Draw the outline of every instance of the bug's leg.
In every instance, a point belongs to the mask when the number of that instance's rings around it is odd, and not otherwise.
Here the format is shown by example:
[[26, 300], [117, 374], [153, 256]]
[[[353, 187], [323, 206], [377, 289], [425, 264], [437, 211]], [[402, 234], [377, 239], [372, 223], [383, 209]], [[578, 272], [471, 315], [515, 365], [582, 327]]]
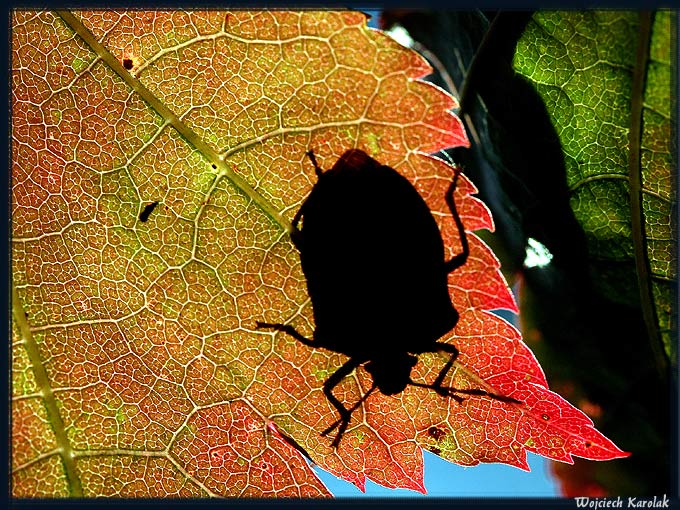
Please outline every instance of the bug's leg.
[[445, 264], [447, 274], [464, 265], [469, 255], [469, 246], [465, 230], [455, 204], [453, 196], [456, 186], [458, 178], [461, 172], [460, 168], [456, 170], [454, 178], [447, 191], [446, 196], [446, 202], [451, 212], [459, 232], [460, 240], [462, 248], [462, 252], [453, 257]]
[[464, 399], [458, 394], [481, 396], [487, 396], [499, 401], [518, 404], [521, 404], [522, 402], [511, 397], [497, 394], [481, 389], [459, 389], [442, 386], [443, 381], [456, 359], [459, 353], [458, 349], [453, 345], [435, 342], [435, 350], [451, 353], [451, 357], [432, 384], [426, 384], [410, 381], [411, 385], [433, 389], [439, 394], [443, 396], [449, 396], [459, 403], [463, 403]]
[[313, 347], [319, 347], [314, 341], [309, 339], [305, 337], [300, 333], [291, 325], [287, 324], [273, 323], [268, 323], [264, 322], [256, 321], [256, 329], [272, 329], [278, 331], [282, 331], [288, 334], [297, 340], [306, 345]]
[[449, 389], [442, 386], [443, 381], [454, 363], [459, 353], [458, 349], [452, 345], [438, 342], [435, 344], [438, 351], [446, 352], [451, 354], [450, 358], [438, 375], [431, 387], [438, 393], [443, 396], [450, 396], [455, 399], [458, 403], [462, 403], [463, 399], [460, 397], [451, 393]]
[[303, 236], [302, 231], [298, 228], [298, 224], [303, 214], [304, 207], [304, 203], [298, 210], [291, 223], [291, 233], [290, 231], [291, 240], [298, 251], [303, 251]]
[[[299, 251], [303, 251], [303, 238], [301, 230], [297, 227], [304, 213], [306, 201], [305, 200], [295, 215], [291, 223], [291, 239], [293, 243]], [[314, 167], [317, 178], [323, 174], [323, 170], [319, 166], [312, 150], [309, 150], [306, 154], [310, 159]]]
[[323, 173], [323, 171], [318, 164], [315, 157], [313, 150], [310, 150], [306, 153], [307, 155], [311, 161], [314, 167], [317, 177], [321, 177]]
[[442, 369], [433, 383], [431, 384], [418, 383], [411, 380], [409, 384], [416, 386], [434, 389], [439, 394], [443, 396], [449, 396], [459, 403], [463, 403], [463, 398], [457, 395], [449, 388], [442, 386], [443, 381], [454, 363], [459, 353], [458, 349], [455, 346], [448, 344], [436, 342], [434, 351], [443, 351], [451, 354], [451, 357]]
[[371, 394], [378, 385], [374, 382], [369, 390], [364, 394], [362, 398], [358, 401], [348, 410], [346, 410], [346, 417], [341, 417], [320, 434], [324, 436], [340, 425], [340, 428], [332, 444], [336, 449], [340, 442], [342, 436], [348, 425], [351, 415]]
[[349, 423], [351, 414], [368, 395], [361, 399], [358, 404], [348, 410], [343, 405], [333, 394], [332, 391], [339, 383], [365, 360], [357, 360], [350, 358], [347, 362], [335, 371], [323, 384], [323, 391], [326, 397], [336, 409], [340, 415], [340, 419], [335, 422], [320, 434], [324, 437], [339, 425], [339, 429], [332, 445], [335, 449], [339, 445], [341, 438]]
[[451, 354], [450, 358], [438, 375], [433, 384], [433, 388], [441, 394], [443, 389], [442, 383], [452, 366], [456, 359], [459, 353], [458, 349], [454, 346], [450, 344], [436, 342], [435, 344], [438, 351], [446, 352]]
[[293, 230], [298, 231], [299, 231], [298, 226], [298, 224], [303, 214], [303, 212], [304, 206], [301, 206], [298, 210], [293, 219], [291, 223]]

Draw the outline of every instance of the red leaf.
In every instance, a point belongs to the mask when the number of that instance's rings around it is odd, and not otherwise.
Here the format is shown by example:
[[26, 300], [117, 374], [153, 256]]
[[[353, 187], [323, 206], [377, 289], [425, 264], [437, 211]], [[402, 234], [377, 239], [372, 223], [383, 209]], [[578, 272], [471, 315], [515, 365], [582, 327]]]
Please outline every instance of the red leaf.
[[[582, 412], [548, 389], [543, 373], [534, 356], [522, 341], [516, 329], [502, 319], [486, 312], [470, 310], [467, 317], [461, 320], [468, 328], [456, 328], [456, 336], [452, 338], [461, 351], [458, 362], [467, 379], [483, 381], [488, 389], [519, 400], [522, 404], [491, 401], [490, 409], [472, 407], [467, 417], [473, 422], [486, 421], [485, 431], [473, 448], [485, 451], [485, 457], [472, 453], [476, 461], [509, 463], [528, 470], [523, 450], [527, 450], [557, 460], [573, 463], [572, 455], [599, 461], [628, 456], [593, 427], [593, 422]], [[483, 446], [486, 440], [494, 446]], [[452, 405], [451, 413], [457, 408]]]
[[303, 455], [282, 438], [280, 434], [272, 434], [270, 425], [246, 402], [236, 401], [229, 404], [214, 406], [200, 410], [189, 419], [178, 435], [172, 451], [185, 468], [190, 477], [214, 495], [237, 497], [293, 496], [300, 497], [312, 497], [329, 496], [328, 491], [308, 467]]

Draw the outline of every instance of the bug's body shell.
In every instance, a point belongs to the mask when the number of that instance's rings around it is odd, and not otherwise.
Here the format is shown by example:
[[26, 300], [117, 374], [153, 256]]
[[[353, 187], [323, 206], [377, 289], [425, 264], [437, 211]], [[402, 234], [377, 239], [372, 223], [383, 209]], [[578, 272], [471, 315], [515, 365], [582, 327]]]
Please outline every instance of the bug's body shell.
[[314, 340], [318, 345], [354, 358], [376, 360], [387, 358], [393, 353], [418, 353], [431, 351], [436, 340], [454, 327], [459, 316], [452, 305], [447, 284], [444, 247], [438, 227], [427, 205], [409, 181], [393, 169], [380, 164], [360, 150], [350, 150], [343, 155], [332, 168], [322, 174], [298, 213], [303, 225], [293, 239], [300, 252], [301, 261], [313, 307], [315, 326]]

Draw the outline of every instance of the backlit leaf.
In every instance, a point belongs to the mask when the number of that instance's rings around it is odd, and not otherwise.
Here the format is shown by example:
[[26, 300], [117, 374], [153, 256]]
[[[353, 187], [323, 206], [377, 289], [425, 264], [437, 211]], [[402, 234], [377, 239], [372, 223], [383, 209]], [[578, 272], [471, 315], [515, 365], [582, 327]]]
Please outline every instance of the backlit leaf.
[[[449, 278], [453, 301], [462, 319], [446, 339], [462, 351], [448, 384], [460, 389], [481, 389], [519, 399], [522, 405], [471, 395], [461, 404], [423, 388], [410, 388], [396, 396], [372, 395], [355, 414], [337, 452], [318, 434], [337, 418], [322, 391], [322, 382], [344, 362], [343, 355], [310, 348], [285, 335], [255, 330], [256, 320], [291, 323], [309, 337], [313, 331], [312, 312], [297, 254], [289, 238], [290, 220], [316, 180], [305, 151], [313, 148], [322, 167], [329, 168], [346, 149], [357, 146], [408, 177], [434, 212], [450, 255], [460, 250], [457, 230], [443, 199], [453, 171], [446, 163], [424, 154], [468, 143], [450, 95], [417, 79], [430, 72], [425, 60], [379, 32], [366, 29], [364, 15], [356, 12], [136, 11], [57, 12], [14, 11], [12, 19], [13, 355], [13, 495], [18, 496], [328, 496], [305, 458], [362, 488], [367, 477], [383, 485], [424, 491], [421, 445], [463, 465], [500, 461], [526, 469], [526, 450], [569, 462], [573, 455], [602, 460], [626, 455], [593, 428], [590, 420], [548, 389], [541, 369], [512, 326], [485, 310], [517, 308], [492, 252], [471, 233], [469, 262]], [[467, 230], [494, 228], [490, 215], [463, 177], [455, 197]], [[361, 367], [334, 390], [346, 403], [356, 402], [371, 384]], [[413, 377], [431, 382], [446, 360], [437, 355], [423, 355]], [[139, 216], [157, 202], [146, 218]]]
[[[671, 11], [662, 10], [651, 15], [634, 11], [544, 12], [536, 13], [519, 42], [514, 62], [515, 68], [532, 82], [545, 103], [563, 147], [572, 208], [588, 238], [588, 250], [601, 275], [597, 283], [613, 299], [626, 303], [642, 303], [651, 343], [663, 343], [667, 357], [675, 360], [672, 315], [675, 287], [677, 237], [673, 204], [676, 196], [675, 151], [671, 102]], [[635, 87], [636, 79], [641, 85], [639, 91]]]

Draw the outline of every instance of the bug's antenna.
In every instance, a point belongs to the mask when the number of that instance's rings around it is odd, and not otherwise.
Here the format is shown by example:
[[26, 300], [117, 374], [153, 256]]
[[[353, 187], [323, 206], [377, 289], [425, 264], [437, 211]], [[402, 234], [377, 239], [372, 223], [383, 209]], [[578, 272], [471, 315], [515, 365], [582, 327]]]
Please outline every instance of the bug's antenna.
[[463, 403], [464, 399], [457, 394], [477, 396], [486, 396], [502, 402], [518, 404], [522, 404], [523, 402], [514, 398], [489, 392], [481, 389], [461, 389], [450, 387], [444, 387], [433, 384], [420, 383], [410, 380], [409, 384], [414, 386], [432, 389], [444, 392], [445, 396], [451, 397], [459, 403]]
[[323, 171], [320, 167], [317, 162], [314, 154], [312, 150], [307, 151], [307, 155], [310, 159], [314, 167], [317, 177], [321, 177], [323, 173]]

